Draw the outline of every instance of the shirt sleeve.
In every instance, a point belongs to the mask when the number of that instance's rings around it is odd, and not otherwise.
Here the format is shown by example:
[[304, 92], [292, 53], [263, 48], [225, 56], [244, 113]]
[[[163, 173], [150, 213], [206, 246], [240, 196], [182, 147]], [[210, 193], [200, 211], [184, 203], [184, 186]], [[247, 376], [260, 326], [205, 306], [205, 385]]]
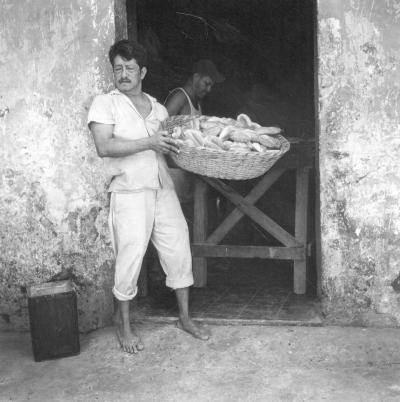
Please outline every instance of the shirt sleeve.
[[89, 126], [91, 122], [95, 122], [103, 124], [115, 124], [115, 119], [114, 106], [111, 97], [107, 95], [99, 95], [94, 98], [88, 113], [87, 123]]
[[169, 117], [169, 114], [165, 106], [158, 103], [157, 106], [158, 106], [157, 115], [158, 120], [163, 121]]

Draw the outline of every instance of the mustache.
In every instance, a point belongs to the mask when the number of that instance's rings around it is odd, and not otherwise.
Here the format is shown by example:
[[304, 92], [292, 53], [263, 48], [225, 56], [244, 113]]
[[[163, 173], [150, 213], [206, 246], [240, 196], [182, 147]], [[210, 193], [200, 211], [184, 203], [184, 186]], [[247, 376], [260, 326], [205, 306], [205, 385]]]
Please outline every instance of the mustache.
[[117, 82], [122, 83], [130, 83], [132, 82], [128, 79], [121, 79]]

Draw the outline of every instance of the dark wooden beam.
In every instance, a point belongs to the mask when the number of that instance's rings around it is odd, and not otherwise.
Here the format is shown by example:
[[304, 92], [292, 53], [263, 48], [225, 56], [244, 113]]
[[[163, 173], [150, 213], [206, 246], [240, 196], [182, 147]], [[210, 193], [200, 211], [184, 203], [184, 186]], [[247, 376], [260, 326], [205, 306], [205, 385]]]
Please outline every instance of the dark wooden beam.
[[[308, 200], [309, 182], [309, 167], [296, 170], [296, 200], [295, 223], [295, 235], [297, 240], [303, 244], [307, 243]], [[306, 294], [306, 260], [302, 261], [294, 261], [294, 292], [297, 294]]]
[[217, 258], [255, 258], [270, 259], [293, 260], [305, 260], [306, 256], [306, 247], [276, 247], [256, 246], [214, 245], [203, 243], [194, 243], [192, 246], [192, 252], [193, 256], [197, 256]]
[[[208, 204], [207, 195], [207, 184], [198, 178], [196, 178], [194, 196], [194, 211], [193, 232], [193, 239], [194, 243], [200, 242], [204, 242], [207, 236], [207, 229], [208, 213], [207, 208]], [[197, 287], [205, 287], [207, 283], [207, 260], [203, 256], [199, 255], [193, 257], [193, 264], [194, 286]]]

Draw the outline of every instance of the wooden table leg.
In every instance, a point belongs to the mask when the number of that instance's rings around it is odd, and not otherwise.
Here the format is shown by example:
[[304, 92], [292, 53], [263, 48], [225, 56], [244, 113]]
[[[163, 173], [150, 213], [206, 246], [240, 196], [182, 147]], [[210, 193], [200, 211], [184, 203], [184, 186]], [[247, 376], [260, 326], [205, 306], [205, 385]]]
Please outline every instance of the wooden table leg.
[[[208, 218], [207, 203], [207, 184], [199, 178], [196, 178], [194, 196], [194, 208], [193, 231], [193, 243], [203, 243], [207, 236], [207, 222]], [[193, 257], [193, 264], [194, 286], [197, 287], [205, 287], [207, 284], [207, 260], [203, 257]]]
[[[309, 168], [300, 168], [296, 170], [296, 194], [295, 227], [295, 239], [302, 244], [306, 251], [307, 243], [307, 224], [309, 180]], [[299, 294], [306, 294], [306, 277], [307, 259], [305, 251], [303, 260], [294, 260], [294, 293]]]

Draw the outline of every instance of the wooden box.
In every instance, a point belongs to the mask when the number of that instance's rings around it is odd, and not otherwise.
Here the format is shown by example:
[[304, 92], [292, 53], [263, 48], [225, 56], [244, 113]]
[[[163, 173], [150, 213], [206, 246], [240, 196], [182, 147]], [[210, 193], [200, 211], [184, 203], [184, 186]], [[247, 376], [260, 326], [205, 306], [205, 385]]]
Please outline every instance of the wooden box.
[[77, 298], [70, 281], [64, 281], [52, 282], [30, 286], [27, 290], [28, 298], [28, 306], [33, 353], [35, 362], [54, 358], [70, 356], [79, 354], [80, 350], [77, 308]]

